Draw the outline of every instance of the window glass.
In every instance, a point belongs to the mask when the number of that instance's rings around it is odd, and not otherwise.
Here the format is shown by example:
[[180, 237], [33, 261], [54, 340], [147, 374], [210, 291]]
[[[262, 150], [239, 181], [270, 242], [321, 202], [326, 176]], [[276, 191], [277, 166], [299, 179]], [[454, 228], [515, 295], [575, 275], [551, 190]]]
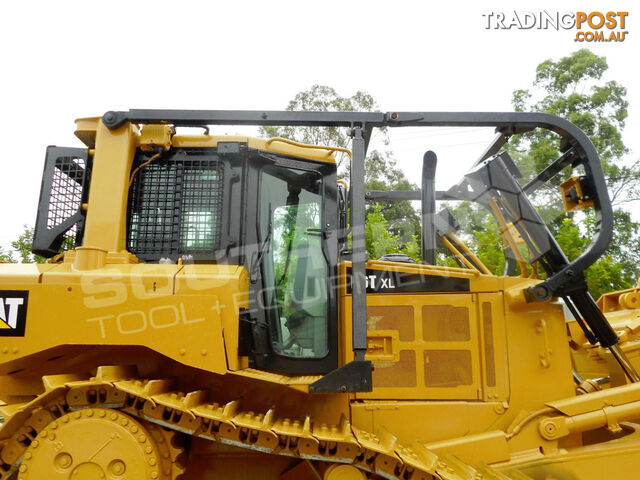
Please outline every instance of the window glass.
[[328, 351], [327, 304], [327, 282], [328, 268], [322, 249], [322, 179], [316, 173], [282, 167], [264, 167], [261, 175], [260, 208], [260, 229], [263, 252], [263, 271], [266, 305], [270, 321], [273, 349], [281, 355], [312, 358], [325, 357]]

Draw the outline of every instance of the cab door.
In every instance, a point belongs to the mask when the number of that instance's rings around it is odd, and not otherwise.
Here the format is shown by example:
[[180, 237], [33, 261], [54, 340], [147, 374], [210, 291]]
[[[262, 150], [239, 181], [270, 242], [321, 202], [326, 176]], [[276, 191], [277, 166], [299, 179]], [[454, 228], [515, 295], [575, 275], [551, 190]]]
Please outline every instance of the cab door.
[[337, 258], [336, 164], [297, 159], [270, 154], [255, 153], [250, 157], [247, 196], [250, 204], [255, 205], [248, 217], [247, 250], [251, 275], [250, 300], [254, 339], [258, 337], [253, 354], [253, 365], [259, 368], [291, 374], [322, 374], [337, 369], [337, 293], [334, 286]]

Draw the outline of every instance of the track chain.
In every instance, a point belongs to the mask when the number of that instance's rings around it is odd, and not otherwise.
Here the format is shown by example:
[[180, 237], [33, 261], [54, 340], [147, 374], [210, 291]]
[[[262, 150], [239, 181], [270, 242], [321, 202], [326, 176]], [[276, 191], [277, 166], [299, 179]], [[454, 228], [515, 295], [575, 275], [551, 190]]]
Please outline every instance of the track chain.
[[0, 413], [6, 420], [0, 427], [0, 461], [0, 480], [6, 480], [16, 468], [31, 442], [49, 423], [71, 411], [87, 408], [111, 408], [177, 432], [260, 452], [332, 463], [352, 464], [364, 471], [387, 479], [408, 480], [494, 480], [511, 478], [488, 467], [476, 469], [453, 457], [439, 457], [416, 441], [409, 447], [401, 446], [392, 433], [382, 429], [377, 435], [356, 428], [343, 416], [337, 425], [318, 424], [309, 416], [299, 419], [279, 418], [273, 409], [263, 412], [243, 411], [239, 400], [223, 403], [211, 401], [211, 393], [203, 390], [185, 393], [173, 390], [174, 382], [169, 379], [137, 379], [131, 369], [120, 367], [99, 367], [96, 376], [86, 380], [70, 380], [68, 375], [43, 377], [46, 392], [25, 404], [0, 407]]

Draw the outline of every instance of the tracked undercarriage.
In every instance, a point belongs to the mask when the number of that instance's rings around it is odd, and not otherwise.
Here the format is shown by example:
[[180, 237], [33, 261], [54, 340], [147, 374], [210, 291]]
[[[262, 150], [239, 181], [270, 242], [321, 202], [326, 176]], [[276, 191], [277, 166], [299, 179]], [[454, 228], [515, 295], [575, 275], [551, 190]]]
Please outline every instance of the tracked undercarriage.
[[[408, 447], [400, 446], [390, 432], [381, 437], [353, 428], [345, 417], [339, 425], [316, 424], [309, 416], [302, 419], [277, 418], [274, 409], [263, 413], [242, 411], [240, 400], [222, 404], [210, 401], [211, 392], [199, 391], [186, 393], [171, 391], [172, 380], [129, 378], [133, 369], [120, 367], [99, 367], [96, 377], [84, 380], [73, 379], [66, 375], [44, 377], [44, 383], [47, 389], [42, 395], [27, 403], [3, 406], [2, 413], [5, 419], [0, 435], [11, 437], [3, 443], [0, 458], [2, 462], [0, 479], [10, 478], [17, 469], [19, 478], [98, 478], [98, 473], [119, 477], [133, 469], [136, 473], [127, 478], [174, 480], [185, 471], [179, 457], [184, 449], [175, 443], [175, 435], [194, 436], [240, 448], [313, 462], [308, 468], [324, 472], [333, 465], [353, 465], [366, 474], [375, 474], [385, 478], [412, 479], [445, 479], [472, 478], [467, 475], [475, 470], [461, 462], [440, 459], [418, 443]], [[93, 432], [100, 441], [107, 439], [96, 451], [87, 443]], [[484, 478], [507, 478], [488, 468], [483, 468]], [[79, 435], [87, 440], [67, 443], [67, 439]], [[461, 467], [465, 474], [454, 473]]]
[[[248, 479], [281, 480], [354, 480], [387, 478], [401, 480], [591, 480], [634, 477], [640, 465], [640, 384], [635, 290], [604, 298], [598, 305], [589, 294], [583, 273], [604, 251], [612, 234], [613, 216], [597, 152], [585, 134], [567, 121], [549, 115], [520, 113], [131, 111], [78, 120], [76, 134], [87, 148], [48, 147], [33, 251], [50, 260], [41, 265], [0, 265], [0, 480], [178, 480]], [[424, 155], [421, 191], [365, 191], [365, 155], [374, 129], [409, 126], [493, 127], [498, 136], [458, 183], [443, 192], [435, 188], [436, 156], [431, 150]], [[422, 201], [420, 263], [406, 255], [386, 255], [377, 260], [366, 258], [365, 202], [399, 201]], [[206, 124], [348, 128], [353, 147], [304, 145], [285, 137], [265, 139], [211, 135]], [[476, 233], [464, 233], [450, 209], [435, 210], [438, 201], [476, 205], [488, 212], [505, 271], [493, 273], [468, 243]], [[544, 219], [554, 194], [561, 201], [564, 221], [581, 217], [574, 212], [593, 208], [596, 228], [592, 244], [573, 260], [567, 258]], [[524, 177], [508, 150], [509, 138], [538, 128], [557, 134], [558, 159]], [[350, 185], [338, 180], [337, 154], [350, 157]], [[197, 127], [197, 134], [176, 131], [182, 127]]]
[[[336, 425], [319, 424], [309, 416], [302, 418], [280, 418], [274, 408], [264, 412], [244, 411], [241, 399], [223, 404], [215, 402], [215, 392], [197, 391], [186, 393], [172, 390], [176, 382], [169, 379], [141, 379], [134, 376], [135, 367], [99, 367], [96, 376], [83, 378], [78, 375], [57, 375], [43, 378], [46, 392], [30, 401], [2, 406], [0, 411], [4, 419], [0, 433], [5, 439], [0, 446], [0, 479], [50, 478], [87, 480], [102, 478], [152, 479], [171, 480], [209, 477], [198, 474], [192, 477], [188, 467], [192, 437], [263, 455], [285, 457], [285, 461], [276, 464], [282, 478], [326, 478], [330, 479], [377, 478], [412, 480], [498, 480], [539, 478], [538, 473], [531, 477], [522, 472], [542, 462], [524, 455], [520, 466], [504, 465], [493, 468], [486, 465], [470, 465], [453, 455], [437, 455], [417, 441], [407, 447], [400, 445], [392, 433], [383, 429], [376, 434], [353, 427], [345, 417]], [[575, 415], [564, 421], [593, 432], [606, 427], [610, 437], [610, 447], [586, 448], [558, 452], [558, 458], [547, 454], [550, 463], [563, 464], [562, 456], [577, 462], [586, 455], [609, 456], [612, 448], [640, 459], [640, 449], [633, 437], [640, 437], [640, 426], [619, 421], [640, 414], [639, 400], [602, 411], [598, 420], [598, 411]], [[555, 424], [543, 421], [547, 418], [555, 419], [560, 412], [548, 407], [545, 412], [536, 412], [514, 424], [506, 436], [513, 438], [531, 423], [538, 423], [540, 429], [551, 429]], [[615, 441], [629, 436], [633, 438], [627, 445]], [[640, 399], [640, 388], [632, 394]]]

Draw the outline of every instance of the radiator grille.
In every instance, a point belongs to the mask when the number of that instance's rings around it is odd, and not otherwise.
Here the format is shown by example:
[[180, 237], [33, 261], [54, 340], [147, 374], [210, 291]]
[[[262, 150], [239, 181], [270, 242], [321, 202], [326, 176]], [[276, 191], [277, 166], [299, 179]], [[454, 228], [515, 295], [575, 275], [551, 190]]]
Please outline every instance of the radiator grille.
[[224, 169], [217, 156], [209, 152], [200, 150], [179, 151], [170, 158], [154, 162], [141, 169], [137, 174], [132, 187], [129, 207], [128, 250], [135, 254], [143, 255], [184, 254], [209, 252], [220, 247], [220, 243]]

